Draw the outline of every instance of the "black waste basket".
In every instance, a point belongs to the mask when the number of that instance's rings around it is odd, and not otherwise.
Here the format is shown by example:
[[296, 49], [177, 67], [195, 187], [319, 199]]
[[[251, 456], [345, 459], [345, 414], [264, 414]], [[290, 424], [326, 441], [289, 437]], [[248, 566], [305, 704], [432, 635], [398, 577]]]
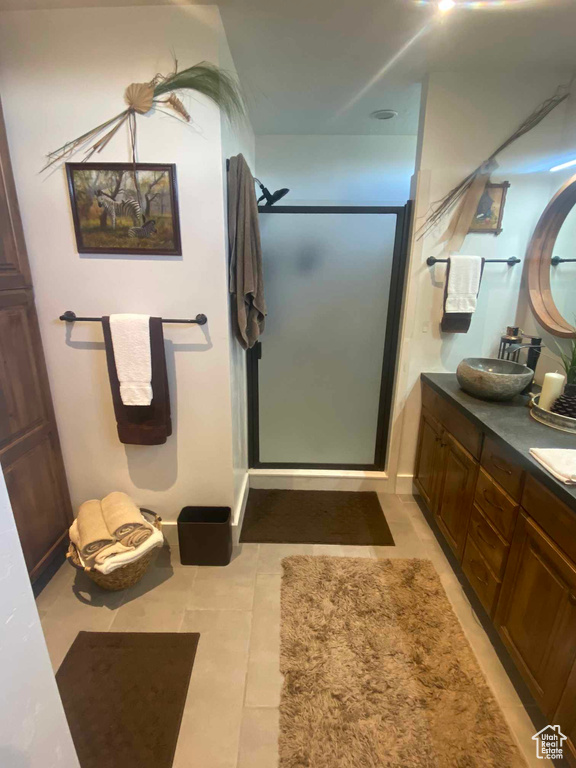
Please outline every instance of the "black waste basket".
[[181, 511], [178, 518], [178, 533], [181, 564], [189, 565], [225, 566], [230, 563], [232, 551], [231, 507], [210, 507], [186, 506]]

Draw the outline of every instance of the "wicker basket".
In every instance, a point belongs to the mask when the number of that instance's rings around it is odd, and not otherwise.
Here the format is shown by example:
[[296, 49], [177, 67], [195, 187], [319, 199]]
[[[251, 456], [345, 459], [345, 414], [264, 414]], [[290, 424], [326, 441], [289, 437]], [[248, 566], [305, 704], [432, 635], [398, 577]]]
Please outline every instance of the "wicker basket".
[[[121, 567], [108, 574], [104, 574], [97, 570], [84, 567], [80, 559], [76, 546], [71, 542], [66, 556], [73, 567], [86, 573], [90, 579], [103, 589], [110, 591], [120, 591], [136, 584], [144, 575], [155, 553], [155, 548], [151, 549], [136, 561]], [[159, 530], [161, 530], [161, 518], [155, 513], [146, 509], [140, 509], [146, 519]]]

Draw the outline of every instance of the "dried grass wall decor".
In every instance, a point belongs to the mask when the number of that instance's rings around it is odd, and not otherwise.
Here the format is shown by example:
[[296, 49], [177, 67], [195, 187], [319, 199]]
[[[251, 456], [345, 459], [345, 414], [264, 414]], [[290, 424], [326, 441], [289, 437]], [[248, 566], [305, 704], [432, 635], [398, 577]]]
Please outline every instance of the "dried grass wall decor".
[[433, 208], [418, 232], [418, 240], [423, 237], [442, 221], [446, 215], [453, 211], [453, 216], [445, 232], [438, 242], [446, 242], [446, 250], [450, 252], [459, 250], [470, 227], [480, 199], [493, 171], [498, 167], [496, 157], [508, 147], [539, 124], [551, 112], [570, 95], [569, 86], [560, 85], [553, 96], [541, 103], [499, 147], [480, 165], [439, 201], [432, 206]]
[[127, 108], [112, 118], [48, 154], [44, 170], [62, 162], [80, 150], [85, 149], [85, 160], [89, 159], [95, 152], [101, 152], [122, 126], [127, 123], [130, 130], [132, 145], [132, 161], [136, 163], [136, 114], [147, 114], [152, 108], [186, 122], [190, 122], [191, 118], [177, 93], [183, 91], [190, 91], [203, 94], [213, 101], [231, 120], [243, 116], [244, 108], [238, 84], [230, 74], [210, 63], [203, 61], [179, 72], [175, 61], [174, 71], [167, 75], [157, 74], [149, 83], [131, 83], [124, 92]]

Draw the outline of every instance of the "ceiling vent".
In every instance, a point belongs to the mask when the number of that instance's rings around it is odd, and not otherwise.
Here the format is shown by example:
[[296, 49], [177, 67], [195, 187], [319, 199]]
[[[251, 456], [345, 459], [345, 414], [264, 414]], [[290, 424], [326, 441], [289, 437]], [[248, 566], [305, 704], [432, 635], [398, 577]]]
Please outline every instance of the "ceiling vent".
[[388, 120], [397, 117], [398, 113], [396, 111], [388, 109], [381, 109], [383, 110], [378, 110], [371, 113], [370, 117], [374, 119], [381, 120]]

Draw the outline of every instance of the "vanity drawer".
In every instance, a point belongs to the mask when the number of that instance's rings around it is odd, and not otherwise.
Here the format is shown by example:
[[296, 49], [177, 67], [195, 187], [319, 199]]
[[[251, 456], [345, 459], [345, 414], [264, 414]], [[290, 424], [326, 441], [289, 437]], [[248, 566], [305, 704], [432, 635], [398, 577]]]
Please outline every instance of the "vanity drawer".
[[494, 611], [501, 583], [494, 575], [491, 571], [483, 557], [473, 538], [468, 536], [462, 564], [462, 569], [485, 609], [491, 617]]
[[468, 536], [472, 536], [477, 547], [495, 575], [501, 579], [504, 571], [509, 548], [508, 544], [500, 535], [492, 523], [487, 520], [482, 513], [478, 506], [474, 504], [468, 530]]
[[484, 514], [493, 524], [506, 541], [511, 541], [514, 528], [519, 509], [518, 504], [505, 493], [481, 467], [478, 475], [474, 501]]
[[442, 404], [444, 401], [439, 394], [424, 382], [422, 384], [422, 406], [425, 408], [438, 419], [440, 420]]
[[453, 435], [462, 446], [476, 459], [480, 458], [483, 436], [481, 430], [477, 427], [457, 409], [423, 382], [422, 391], [422, 404], [443, 426], [449, 433]]
[[547, 488], [528, 474], [522, 498], [522, 506], [560, 548], [576, 563], [576, 513], [560, 500]]
[[490, 438], [486, 437], [484, 443], [481, 460], [481, 464], [486, 470], [508, 493], [515, 501], [520, 501], [522, 490], [524, 475], [524, 470], [512, 460], [507, 450]]

